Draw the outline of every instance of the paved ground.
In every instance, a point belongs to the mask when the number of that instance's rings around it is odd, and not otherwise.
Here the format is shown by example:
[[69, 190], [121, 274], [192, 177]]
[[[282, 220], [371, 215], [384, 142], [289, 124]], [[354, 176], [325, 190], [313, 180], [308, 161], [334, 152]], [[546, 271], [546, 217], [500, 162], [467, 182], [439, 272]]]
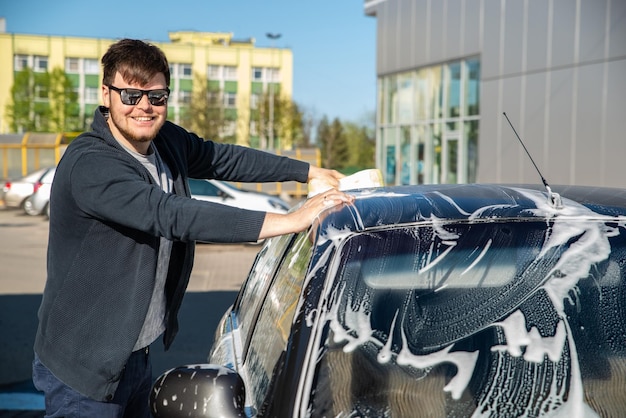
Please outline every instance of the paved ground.
[[[32, 402], [33, 390], [30, 381], [30, 366], [32, 359], [32, 348], [37, 321], [36, 315], [45, 282], [45, 261], [48, 231], [48, 222], [39, 217], [31, 217], [14, 210], [6, 210], [0, 206], [0, 336], [0, 418], [27, 417], [42, 417], [41, 411], [32, 411], [41, 401]], [[233, 301], [240, 286], [247, 274], [260, 247], [245, 245], [214, 245], [202, 244], [197, 246], [195, 264], [187, 294], [184, 300], [179, 317], [180, 331], [170, 350], [164, 354], [160, 341], [152, 346], [154, 377], [168, 369], [180, 365], [204, 362], [213, 339], [216, 326], [223, 313]], [[23, 405], [12, 405], [23, 400]]]

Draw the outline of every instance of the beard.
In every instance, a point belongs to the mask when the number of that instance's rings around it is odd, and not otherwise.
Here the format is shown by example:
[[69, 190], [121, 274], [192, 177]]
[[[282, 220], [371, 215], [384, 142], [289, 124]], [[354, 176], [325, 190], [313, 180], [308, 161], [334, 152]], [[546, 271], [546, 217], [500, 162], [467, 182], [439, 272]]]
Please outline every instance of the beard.
[[140, 135], [136, 133], [129, 129], [125, 129], [124, 127], [118, 127], [118, 131], [129, 141], [134, 142], [149, 142], [153, 140], [156, 136], [158, 131], [153, 132], [155, 133], [144, 134]]
[[158, 122], [148, 128], [135, 127], [131, 125], [132, 121], [130, 123], [126, 116], [119, 115], [113, 113], [109, 114], [110, 122], [121, 135], [128, 141], [142, 143], [151, 142], [157, 135], [166, 120], [163, 118]]

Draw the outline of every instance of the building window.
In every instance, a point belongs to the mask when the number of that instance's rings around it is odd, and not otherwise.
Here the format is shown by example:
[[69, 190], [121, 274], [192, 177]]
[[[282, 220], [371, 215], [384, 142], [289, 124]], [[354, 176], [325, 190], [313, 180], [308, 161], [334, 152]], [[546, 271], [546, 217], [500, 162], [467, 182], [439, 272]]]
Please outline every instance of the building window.
[[259, 81], [268, 83], [271, 82], [279, 82], [280, 78], [280, 69], [271, 67], [252, 67], [252, 81]]
[[225, 93], [224, 94], [224, 106], [228, 108], [235, 108], [236, 106], [236, 93], [227, 92]]
[[476, 181], [478, 151], [480, 62], [477, 58], [453, 61], [440, 65], [426, 67], [379, 78], [379, 114], [377, 142], [379, 153], [377, 162], [384, 172], [386, 184], [415, 184], [464, 183]]
[[99, 61], [95, 59], [88, 59], [82, 58], [70, 57], [65, 59], [65, 72], [69, 74], [80, 74], [82, 68], [82, 74], [99, 74]]
[[465, 74], [466, 83], [464, 104], [465, 106], [465, 114], [469, 116], [475, 116], [479, 115], [479, 103], [478, 99], [479, 95], [479, 88], [480, 66], [478, 60], [467, 60], [465, 67]]
[[252, 80], [255, 81], [263, 81], [263, 69], [260, 67], [253, 67], [252, 70]]
[[280, 73], [278, 68], [267, 68], [267, 81], [270, 82], [278, 82], [280, 79]]
[[177, 99], [179, 104], [187, 104], [191, 103], [191, 99], [192, 93], [189, 91], [178, 91]]
[[15, 55], [14, 58], [14, 70], [17, 71], [21, 71], [25, 69], [29, 68], [29, 57], [25, 55]]
[[207, 76], [209, 80], [232, 81], [237, 81], [238, 79], [237, 66], [227, 66], [213, 65], [209, 65], [207, 69]]
[[94, 103], [98, 103], [98, 95], [99, 89], [95, 87], [85, 87], [84, 92], [84, 97], [85, 103], [94, 104]]
[[35, 101], [40, 102], [47, 101], [48, 99], [48, 90], [45, 86], [35, 85], [35, 97], [34, 95]]
[[233, 81], [237, 81], [238, 77], [237, 71], [237, 67], [235, 66], [224, 66], [224, 80]]
[[187, 79], [192, 78], [192, 69], [191, 64], [181, 64], [181, 73], [179, 74], [179, 78], [185, 78]]
[[48, 57], [44, 56], [34, 56], [34, 71], [37, 72], [46, 72], [48, 68]]
[[255, 93], [252, 93], [250, 97], [250, 108], [253, 109], [258, 109], [261, 99], [260, 95]]
[[181, 63], [175, 63], [170, 65], [170, 73], [172, 78], [179, 79], [192, 79], [192, 68], [191, 64]]
[[447, 83], [446, 89], [447, 93], [446, 114], [447, 118], [455, 118], [461, 116], [461, 96], [462, 92], [461, 79], [461, 62], [455, 62], [447, 65], [446, 68], [447, 74], [445, 74], [445, 79]]
[[75, 74], [79, 73], [79, 58], [66, 58], [65, 63], [65, 72], [69, 74]]
[[99, 65], [98, 60], [94, 59], [84, 59], [84, 64], [83, 62], [84, 68], [84, 73], [87, 74], [99, 74]]
[[217, 65], [209, 65], [207, 71], [207, 76], [209, 80], [217, 80], [221, 79], [221, 67]]

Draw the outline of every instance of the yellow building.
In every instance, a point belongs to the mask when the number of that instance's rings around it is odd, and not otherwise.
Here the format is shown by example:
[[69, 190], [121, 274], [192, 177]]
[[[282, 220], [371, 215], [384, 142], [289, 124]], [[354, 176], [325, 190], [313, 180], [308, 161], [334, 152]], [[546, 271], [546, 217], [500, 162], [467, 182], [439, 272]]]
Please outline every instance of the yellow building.
[[[219, 88], [224, 109], [231, 115], [232, 123], [225, 128], [225, 135], [236, 135], [236, 143], [258, 147], [267, 144], [251, 115], [257, 108], [264, 95], [291, 100], [293, 85], [293, 58], [291, 50], [283, 48], [256, 48], [254, 39], [235, 40], [232, 33], [172, 32], [169, 36], [170, 42], [152, 42], [164, 51], [169, 60], [171, 73], [171, 94], [168, 106], [169, 119], [180, 124], [182, 115], [191, 102], [195, 79], [202, 77], [214, 88]], [[85, 130], [89, 127], [94, 110], [101, 102], [102, 71], [100, 59], [114, 39], [101, 39], [4, 33], [0, 33], [0, 93], [0, 134], [11, 133], [6, 108], [11, 102], [11, 87], [18, 72], [26, 68], [42, 73], [59, 68], [63, 69], [72, 82], [78, 96], [80, 119]], [[45, 101], [47, 97], [43, 95], [35, 100]]]

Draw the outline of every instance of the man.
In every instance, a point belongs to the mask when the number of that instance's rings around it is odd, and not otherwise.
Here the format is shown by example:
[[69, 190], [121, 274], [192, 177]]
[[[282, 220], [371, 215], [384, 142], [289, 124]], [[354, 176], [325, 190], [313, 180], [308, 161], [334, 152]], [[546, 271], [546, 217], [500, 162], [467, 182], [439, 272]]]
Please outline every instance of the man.
[[195, 241], [224, 242], [245, 242], [305, 230], [320, 212], [330, 206], [352, 202], [351, 197], [333, 189], [311, 198], [297, 210], [285, 215], [243, 210], [190, 199], [186, 178], [191, 177], [254, 182], [291, 180], [325, 182], [335, 187], [342, 174], [294, 160], [247, 148], [206, 141], [166, 120], [170, 77], [167, 59], [158, 47], [136, 40], [124, 39], [112, 45], [103, 57], [103, 106], [96, 110], [91, 132], [82, 135], [70, 144], [58, 166], [52, 187], [47, 280], [39, 312], [39, 323], [34, 348], [33, 377], [36, 387], [45, 393], [47, 417], [149, 417], [148, 400], [152, 377], [148, 346], [161, 335], [166, 349], [171, 345], [178, 328], [177, 315], [192, 268]]

